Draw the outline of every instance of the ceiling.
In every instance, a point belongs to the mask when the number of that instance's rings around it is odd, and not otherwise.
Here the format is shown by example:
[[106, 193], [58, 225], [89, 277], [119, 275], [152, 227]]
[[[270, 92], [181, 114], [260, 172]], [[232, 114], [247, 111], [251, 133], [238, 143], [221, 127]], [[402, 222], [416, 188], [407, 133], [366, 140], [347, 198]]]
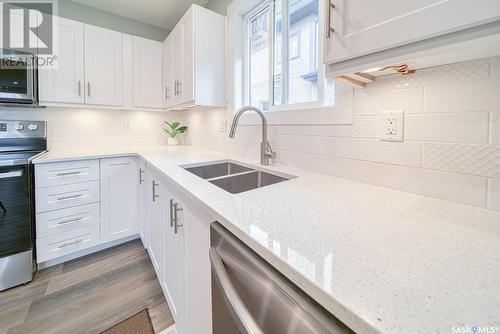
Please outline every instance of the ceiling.
[[193, 2], [204, 7], [209, 0], [104, 0], [70, 0], [73, 2], [121, 16], [159, 27], [166, 29], [171, 30]]

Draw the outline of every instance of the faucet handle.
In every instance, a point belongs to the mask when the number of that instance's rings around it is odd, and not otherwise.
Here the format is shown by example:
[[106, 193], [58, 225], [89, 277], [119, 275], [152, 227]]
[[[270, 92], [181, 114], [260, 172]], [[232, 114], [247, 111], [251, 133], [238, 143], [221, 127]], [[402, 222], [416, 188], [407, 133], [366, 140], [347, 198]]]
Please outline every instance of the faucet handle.
[[275, 159], [277, 155], [276, 152], [273, 151], [269, 142], [267, 142], [266, 145], [267, 145], [267, 149], [265, 153], [265, 155], [269, 157], [271, 159]]

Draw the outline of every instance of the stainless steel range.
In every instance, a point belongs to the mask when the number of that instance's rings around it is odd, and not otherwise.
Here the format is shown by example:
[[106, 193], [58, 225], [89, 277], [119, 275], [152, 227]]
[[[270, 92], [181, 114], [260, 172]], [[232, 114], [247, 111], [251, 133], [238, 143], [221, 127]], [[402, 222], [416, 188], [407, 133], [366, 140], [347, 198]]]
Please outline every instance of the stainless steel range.
[[45, 122], [39, 121], [0, 121], [0, 291], [31, 281], [36, 268], [34, 248], [34, 215], [33, 166], [29, 163], [33, 157], [46, 150]]

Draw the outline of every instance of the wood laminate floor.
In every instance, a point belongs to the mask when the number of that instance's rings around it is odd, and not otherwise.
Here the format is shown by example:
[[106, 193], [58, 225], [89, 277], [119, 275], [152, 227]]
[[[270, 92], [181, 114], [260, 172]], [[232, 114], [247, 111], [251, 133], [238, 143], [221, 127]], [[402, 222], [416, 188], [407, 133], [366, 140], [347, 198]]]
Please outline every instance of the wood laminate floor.
[[35, 333], [39, 334], [98, 333], [127, 318], [148, 306], [155, 332], [159, 333], [173, 324], [173, 320], [147, 252], [138, 239], [124, 244], [52, 267], [38, 271], [32, 283], [0, 292], [0, 334], [22, 334]]

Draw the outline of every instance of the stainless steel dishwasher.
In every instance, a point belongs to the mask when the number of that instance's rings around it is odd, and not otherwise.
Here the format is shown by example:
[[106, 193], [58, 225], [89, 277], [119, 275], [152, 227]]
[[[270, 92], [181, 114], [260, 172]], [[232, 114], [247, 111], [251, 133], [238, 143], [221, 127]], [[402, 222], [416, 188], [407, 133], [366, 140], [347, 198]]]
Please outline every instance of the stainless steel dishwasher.
[[211, 240], [210, 257], [212, 269], [212, 302], [213, 334], [297, 334], [355, 333], [328, 312], [280, 273], [261, 258], [226, 229], [215, 221], [211, 226]]

